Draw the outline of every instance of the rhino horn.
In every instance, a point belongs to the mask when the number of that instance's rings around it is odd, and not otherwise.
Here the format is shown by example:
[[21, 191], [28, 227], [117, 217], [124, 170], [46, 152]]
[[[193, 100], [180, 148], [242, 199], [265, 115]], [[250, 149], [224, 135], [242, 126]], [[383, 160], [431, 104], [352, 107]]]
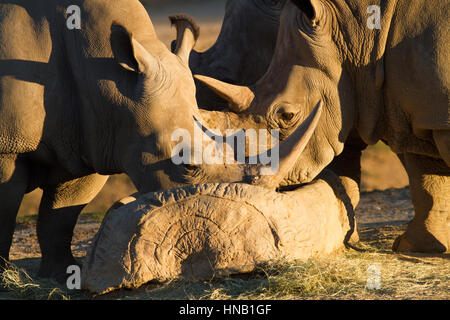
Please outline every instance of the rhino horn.
[[[228, 144], [229, 141], [233, 141], [231, 136], [224, 136], [219, 132], [217, 132], [206, 125], [206, 123], [200, 114], [194, 115], [194, 122], [202, 131], [205, 135], [207, 137], [210, 139], [209, 141], [217, 145], [215, 149], [218, 150], [222, 149], [223, 147], [222, 143]], [[231, 148], [228, 150], [233, 150], [234, 145], [229, 145], [228, 148]], [[234, 134], [238, 135], [240, 131], [239, 131]]]
[[289, 172], [294, 166], [310, 140], [317, 126], [321, 116], [323, 103], [320, 101], [308, 117], [294, 132], [279, 145], [279, 163], [278, 170], [273, 175], [256, 176], [257, 179], [251, 182], [256, 185], [262, 185], [268, 187], [277, 187], [283, 179], [287, 176]]
[[[284, 178], [288, 176], [289, 171], [293, 168], [297, 161], [309, 142], [319, 122], [323, 107], [322, 101], [320, 101], [305, 121], [286, 139], [279, 145], [279, 157], [278, 170], [274, 173], [272, 168], [264, 167], [256, 167], [260, 170], [254, 174], [249, 175], [246, 172], [241, 178], [246, 177], [245, 181], [254, 185], [258, 185], [270, 188], [274, 188], [278, 187]], [[227, 142], [226, 138], [204, 126], [200, 114], [198, 117], [194, 116], [196, 123], [201, 127], [203, 131], [213, 142], [222, 141]], [[240, 162], [239, 167], [241, 168], [252, 167], [256, 165], [248, 165]], [[254, 159], [250, 159], [249, 163], [257, 163]], [[218, 148], [222, 148], [223, 146], [219, 144]], [[274, 149], [269, 153], [274, 154]], [[264, 174], [261, 170], [267, 170]], [[257, 159], [261, 156], [259, 155], [255, 158]], [[248, 172], [254, 172], [252, 169]], [[247, 180], [251, 177], [251, 181]]]
[[189, 58], [192, 51], [199, 37], [200, 33], [200, 29], [196, 22], [195, 22], [193, 18], [185, 14], [178, 14], [176, 15], [169, 16], [169, 19], [176, 28], [177, 33], [177, 37], [176, 41], [172, 43], [172, 52], [181, 58], [185, 65], [189, 66]]
[[222, 81], [217, 80], [213, 78], [201, 75], [195, 75], [194, 78], [195, 78], [210, 88], [217, 94], [222, 98], [228, 101], [230, 109], [234, 112], [239, 113], [243, 112], [249, 108], [255, 96], [251, 89], [246, 86], [241, 86], [229, 84]]

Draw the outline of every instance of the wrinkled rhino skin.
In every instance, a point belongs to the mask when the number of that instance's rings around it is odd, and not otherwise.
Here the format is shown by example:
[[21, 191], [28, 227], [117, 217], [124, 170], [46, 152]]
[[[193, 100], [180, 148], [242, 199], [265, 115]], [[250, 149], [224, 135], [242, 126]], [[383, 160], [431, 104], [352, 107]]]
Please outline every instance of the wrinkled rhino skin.
[[258, 265], [279, 259], [304, 260], [317, 255], [328, 255], [336, 252], [343, 247], [345, 239], [351, 229], [347, 212], [345, 189], [333, 188], [324, 180], [317, 180], [309, 185], [286, 193], [279, 193], [263, 188], [242, 184], [212, 184], [196, 185], [168, 191], [147, 194], [140, 197], [135, 201], [108, 212], [85, 260], [82, 273], [82, 288], [98, 293], [103, 293], [120, 288], [136, 288], [150, 281], [162, 281], [181, 278], [201, 280], [210, 279], [213, 275], [222, 276], [250, 272]]
[[[281, 13], [286, 1], [246, 0], [227, 0], [226, 12], [219, 37], [214, 45], [205, 52], [191, 51], [190, 68], [194, 74], [207, 76], [233, 84], [239, 85], [254, 84], [266, 73], [275, 50]], [[367, 146], [361, 139], [355, 130], [347, 138], [345, 150], [327, 167], [341, 177], [346, 177], [348, 185], [352, 184], [352, 197], [355, 208], [359, 201], [359, 187], [361, 179], [361, 160], [362, 152]], [[223, 122], [232, 123], [235, 128], [270, 129], [278, 129], [284, 138], [297, 125], [298, 121], [284, 121], [292, 116], [292, 110], [288, 108], [284, 110], [274, 110], [274, 114], [260, 113], [250, 110], [245, 113], [235, 109], [236, 115], [228, 114], [228, 118], [222, 119]], [[197, 100], [201, 109], [220, 110], [224, 107], [232, 107], [224, 100], [197, 80]], [[172, 51], [183, 42], [183, 31], [187, 28], [194, 30], [197, 37], [201, 36], [200, 28], [193, 18], [186, 15], [181, 14], [168, 17], [177, 29], [177, 39], [172, 44]], [[291, 174], [281, 183], [284, 185], [295, 185], [303, 178], [301, 173], [296, 167]], [[211, 113], [214, 119], [218, 116]], [[209, 115], [204, 117], [207, 122]], [[264, 33], [264, 37], [259, 36]]]
[[[268, 128], [281, 122], [281, 133], [291, 130], [319, 100], [326, 101], [326, 111], [312, 139], [289, 175], [288, 180], [310, 181], [341, 152], [346, 149], [349, 136], [354, 134], [366, 144], [374, 144], [381, 140], [388, 144], [400, 158], [409, 176], [415, 215], [406, 232], [395, 241], [393, 250], [403, 252], [441, 253], [450, 250], [450, 94], [450, 63], [448, 51], [450, 20], [450, 2], [438, 0], [379, 0], [292, 0], [287, 2], [282, 12], [277, 44], [272, 62], [267, 72], [251, 89], [252, 100], [243, 95], [240, 103], [230, 96], [236, 110], [243, 110], [242, 117], [261, 116], [260, 123], [266, 122]], [[239, 90], [235, 86], [228, 90], [226, 84], [202, 80], [225, 97]], [[369, 10], [371, 5], [380, 5], [380, 28], [369, 27], [374, 18], [375, 10]]]

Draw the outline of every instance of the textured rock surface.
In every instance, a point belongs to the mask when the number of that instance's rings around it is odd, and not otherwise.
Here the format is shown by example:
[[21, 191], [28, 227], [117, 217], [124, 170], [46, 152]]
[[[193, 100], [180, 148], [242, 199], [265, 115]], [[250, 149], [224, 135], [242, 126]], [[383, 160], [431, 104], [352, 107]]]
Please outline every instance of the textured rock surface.
[[123, 287], [134, 288], [153, 280], [162, 281], [179, 277], [201, 279], [208, 279], [215, 275], [227, 275], [252, 271], [256, 265], [280, 258], [295, 259], [306, 259], [314, 255], [331, 253], [344, 246], [344, 239], [350, 228], [345, 202], [336, 190], [323, 180], [317, 181], [293, 191], [281, 193], [245, 184], [207, 184], [191, 186], [168, 191], [146, 194], [134, 201], [108, 212], [85, 260], [82, 281], [84, 288], [94, 292], [102, 293]]

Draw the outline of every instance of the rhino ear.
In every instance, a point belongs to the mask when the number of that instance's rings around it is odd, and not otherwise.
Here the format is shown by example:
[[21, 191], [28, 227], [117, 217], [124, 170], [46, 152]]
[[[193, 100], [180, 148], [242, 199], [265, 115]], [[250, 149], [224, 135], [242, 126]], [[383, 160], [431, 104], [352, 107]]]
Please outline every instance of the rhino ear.
[[157, 62], [155, 58], [149, 54], [147, 50], [121, 25], [114, 23], [111, 27], [111, 47], [113, 52], [114, 58], [118, 64], [127, 70], [142, 74], [150, 72]]
[[322, 12], [322, 7], [320, 1], [321, 0], [290, 0], [312, 21], [318, 21]]

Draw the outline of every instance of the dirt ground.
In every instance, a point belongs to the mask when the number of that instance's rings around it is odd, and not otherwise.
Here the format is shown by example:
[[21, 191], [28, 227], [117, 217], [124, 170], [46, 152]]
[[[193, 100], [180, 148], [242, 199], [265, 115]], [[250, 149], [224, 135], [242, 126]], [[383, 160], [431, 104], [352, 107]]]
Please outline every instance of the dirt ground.
[[[361, 300], [368, 299], [397, 300], [409, 299], [446, 300], [450, 299], [450, 255], [394, 254], [391, 249], [394, 239], [404, 231], [407, 223], [413, 216], [413, 209], [409, 195], [409, 188], [363, 192], [360, 204], [356, 212], [360, 242], [355, 245], [357, 250], [346, 250], [335, 256], [312, 259], [306, 262], [295, 262], [273, 266], [268, 270], [258, 270], [254, 273], [240, 277], [221, 278], [200, 282], [178, 281], [160, 284], [151, 283], [134, 290], [121, 290], [100, 296], [94, 296], [84, 291], [67, 291], [64, 286], [53, 284], [44, 286], [45, 282], [31, 279], [29, 284], [13, 285], [12, 290], [0, 291], [0, 299], [36, 299], [36, 293], [26, 287], [37, 287], [40, 299], [60, 290], [64, 298], [77, 299], [129, 299], [133, 300], [152, 299], [245, 299], [295, 299], [320, 299]], [[11, 251], [11, 261], [32, 277], [37, 273], [40, 261], [40, 252], [36, 237], [36, 219], [27, 219], [18, 222]], [[81, 262], [85, 257], [87, 250], [100, 226], [101, 215], [83, 214], [80, 218], [75, 230], [72, 247], [75, 257]], [[379, 290], [367, 290], [366, 285], [370, 266], [380, 267], [382, 284]]]
[[[409, 193], [407, 176], [397, 157], [384, 145], [380, 144], [369, 148], [364, 153], [362, 161], [363, 174], [362, 181], [362, 195], [360, 204], [357, 210], [357, 220], [362, 246], [373, 246], [377, 259], [394, 268], [392, 262], [386, 262], [388, 258], [393, 260], [390, 248], [395, 237], [402, 233], [406, 224], [413, 216], [413, 209]], [[444, 255], [437, 257], [405, 257], [397, 255], [394, 260], [396, 268], [405, 271], [419, 266], [424, 267], [434, 266], [427, 279], [409, 279], [406, 287], [414, 286], [420, 294], [406, 290], [394, 289], [377, 294], [369, 293], [363, 290], [355, 294], [350, 291], [335, 295], [334, 298], [351, 299], [423, 299], [449, 299], [448, 285], [449, 255]], [[151, 8], [150, 15], [160, 38], [168, 45], [174, 37], [174, 32], [167, 19], [168, 14], [183, 12], [192, 14], [199, 23], [202, 29], [201, 39], [197, 45], [197, 50], [204, 50], [213, 44], [220, 30], [224, 1], [212, 1], [205, 4], [184, 6], [180, 3], [177, 7]], [[10, 258], [14, 264], [24, 269], [31, 275], [35, 274], [39, 265], [40, 253], [35, 231], [36, 221], [25, 217], [36, 213], [40, 197], [40, 190], [27, 195], [22, 204], [19, 220], [14, 237]], [[111, 204], [135, 191], [133, 184], [125, 175], [112, 176], [104, 189], [83, 212], [105, 212]], [[82, 259], [100, 225], [101, 215], [83, 214], [80, 218], [75, 230], [72, 248], [75, 256]], [[197, 294], [174, 296], [178, 298], [245, 298], [235, 294], [225, 295], [223, 288], [212, 292], [210, 284], [207, 289], [203, 289]], [[166, 290], [164, 295], [154, 295], [154, 288], [150, 287], [152, 294], [146, 298], [173, 298], [173, 293], [180, 288]], [[104, 298], [122, 298], [142, 294], [142, 290], [134, 295], [129, 292], [115, 293]], [[361, 265], [365, 266], [365, 256], [351, 256], [351, 261], [364, 261]], [[386, 272], [387, 276], [391, 278], [394, 288], [397, 274]], [[9, 293], [0, 292], [0, 299], [8, 299]], [[280, 298], [299, 298], [294, 293], [290, 297], [287, 293]], [[327, 296], [318, 294], [306, 298], [327, 298]]]

